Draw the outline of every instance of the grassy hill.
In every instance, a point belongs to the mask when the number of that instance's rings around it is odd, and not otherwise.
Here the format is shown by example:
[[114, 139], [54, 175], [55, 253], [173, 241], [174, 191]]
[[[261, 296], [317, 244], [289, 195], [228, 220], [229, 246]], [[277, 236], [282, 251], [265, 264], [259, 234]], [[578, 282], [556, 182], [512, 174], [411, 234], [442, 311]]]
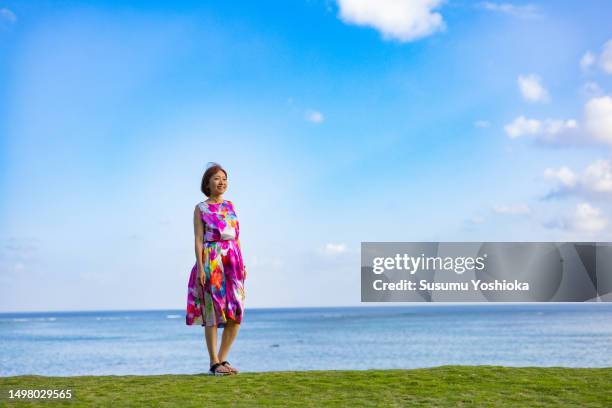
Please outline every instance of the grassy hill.
[[[0, 406], [60, 406], [81, 407], [104, 406], [129, 407], [178, 407], [241, 406], [247, 407], [260, 406], [347, 406], [482, 407], [612, 407], [612, 368], [516, 368], [492, 366], [442, 366], [433, 368], [404, 370], [322, 371], [295, 371], [252, 373], [242, 373], [234, 376], [216, 377], [204, 375], [97, 376], [62, 377], [28, 376], [0, 377], [1, 400]], [[45, 401], [15, 402], [5, 399], [9, 388], [32, 389], [73, 389], [74, 400], [59, 402]]]

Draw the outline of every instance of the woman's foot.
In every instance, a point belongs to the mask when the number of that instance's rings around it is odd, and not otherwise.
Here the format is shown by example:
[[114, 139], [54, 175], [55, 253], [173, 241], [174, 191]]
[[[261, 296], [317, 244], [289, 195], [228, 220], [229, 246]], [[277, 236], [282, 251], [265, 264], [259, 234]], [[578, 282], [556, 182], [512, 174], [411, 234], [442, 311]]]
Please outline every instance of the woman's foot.
[[228, 361], [225, 361], [221, 362], [221, 364], [228, 369], [231, 370], [232, 373], [237, 374], [239, 373], [239, 370], [232, 366], [231, 365]]
[[221, 363], [215, 363], [210, 366], [209, 373], [209, 375], [221, 376], [224, 375], [229, 375], [233, 374], [233, 371], [232, 371]]

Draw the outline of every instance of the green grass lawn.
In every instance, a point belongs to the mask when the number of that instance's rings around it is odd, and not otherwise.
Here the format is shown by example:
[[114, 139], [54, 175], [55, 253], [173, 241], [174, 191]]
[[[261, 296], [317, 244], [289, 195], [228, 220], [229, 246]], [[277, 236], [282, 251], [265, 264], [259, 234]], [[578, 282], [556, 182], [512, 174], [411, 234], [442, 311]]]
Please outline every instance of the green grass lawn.
[[[107, 406], [122, 407], [206, 407], [218, 405], [224, 407], [245, 406], [354, 406], [485, 407], [612, 407], [612, 368], [516, 368], [492, 366], [442, 366], [437, 368], [402, 370], [325, 371], [292, 371], [257, 373], [243, 373], [231, 376], [214, 377], [203, 374], [191, 375], [109, 376], [57, 377], [32, 376], [0, 377], [1, 406], [54, 406], [63, 405], [77, 407]], [[70, 401], [11, 402], [5, 398], [8, 388], [35, 389], [73, 389], [74, 400]]]

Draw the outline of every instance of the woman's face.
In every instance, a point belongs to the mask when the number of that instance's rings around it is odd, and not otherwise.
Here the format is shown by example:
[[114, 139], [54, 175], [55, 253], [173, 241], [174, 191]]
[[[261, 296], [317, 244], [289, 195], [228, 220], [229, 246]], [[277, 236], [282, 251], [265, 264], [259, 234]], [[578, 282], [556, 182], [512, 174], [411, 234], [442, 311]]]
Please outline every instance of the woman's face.
[[219, 170], [218, 172], [213, 175], [209, 181], [209, 188], [212, 196], [218, 196], [222, 194], [226, 191], [227, 187], [227, 177], [223, 171]]

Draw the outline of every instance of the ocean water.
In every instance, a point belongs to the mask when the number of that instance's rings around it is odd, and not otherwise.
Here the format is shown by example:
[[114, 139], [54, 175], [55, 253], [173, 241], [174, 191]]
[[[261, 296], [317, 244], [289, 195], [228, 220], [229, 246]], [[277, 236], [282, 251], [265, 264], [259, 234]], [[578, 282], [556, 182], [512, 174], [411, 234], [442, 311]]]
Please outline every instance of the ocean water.
[[[244, 372], [291, 370], [318, 370], [408, 368], [429, 367], [452, 364], [471, 365], [600, 367], [612, 367], [612, 303], [573, 303], [569, 304], [503, 304], [457, 305], [415, 304], [387, 307], [257, 309], [248, 309], [228, 360]], [[184, 310], [155, 310], [149, 311], [53, 312], [0, 314], [0, 376], [31, 374], [55, 376], [100, 375], [193, 374], [206, 372], [210, 366], [201, 326], [186, 326]]]

